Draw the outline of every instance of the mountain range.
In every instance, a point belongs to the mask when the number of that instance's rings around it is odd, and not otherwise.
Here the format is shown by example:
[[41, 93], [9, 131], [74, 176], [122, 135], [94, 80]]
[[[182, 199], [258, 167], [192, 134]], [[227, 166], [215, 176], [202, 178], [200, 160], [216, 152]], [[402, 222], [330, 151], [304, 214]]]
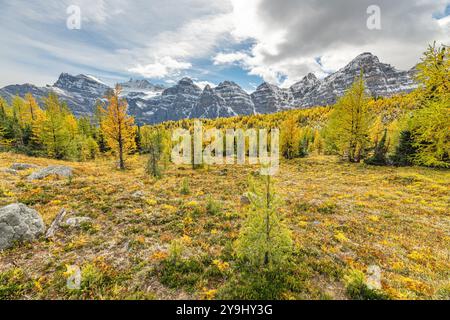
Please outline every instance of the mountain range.
[[[314, 74], [310, 73], [289, 88], [282, 88], [266, 82], [260, 85], [253, 93], [249, 94], [236, 83], [229, 81], [225, 81], [213, 88], [208, 85], [203, 89], [196, 85], [191, 78], [183, 78], [174, 86], [167, 88], [163, 86], [153, 84], [146, 80], [131, 80], [120, 84], [123, 89], [122, 96], [127, 99], [129, 106], [128, 112], [135, 117], [137, 124], [152, 124], [172, 120], [178, 120], [186, 118], [206, 118], [229, 117], [239, 115], [264, 114], [298, 108], [308, 108], [316, 106], [334, 104], [337, 100], [363, 71], [368, 93], [375, 97], [387, 97], [398, 93], [411, 91], [417, 87], [415, 80], [415, 68], [408, 71], [400, 71], [388, 64], [380, 62], [378, 58], [370, 53], [363, 53], [351, 61], [348, 65], [323, 79], [318, 79]], [[96, 103], [100, 100], [104, 100], [105, 94], [111, 88], [100, 80], [90, 75], [82, 75], [74, 76], [63, 72], [55, 84], [44, 87], [38, 87], [31, 84], [15, 85], [10, 85], [0, 89], [0, 95], [9, 101], [16, 95], [24, 97], [26, 93], [31, 93], [39, 102], [51, 92], [57, 94], [61, 101], [65, 101], [76, 116], [89, 115], [93, 113]]]

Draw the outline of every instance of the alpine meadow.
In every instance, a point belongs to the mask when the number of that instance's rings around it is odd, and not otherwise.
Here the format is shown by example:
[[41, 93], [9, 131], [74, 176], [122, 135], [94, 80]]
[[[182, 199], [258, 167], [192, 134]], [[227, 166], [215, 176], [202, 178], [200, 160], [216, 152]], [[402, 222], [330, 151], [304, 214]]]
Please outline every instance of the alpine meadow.
[[[135, 35], [124, 41], [123, 31], [108, 24], [114, 13], [104, 16], [87, 17], [79, 27], [77, 37], [85, 37], [95, 20], [124, 46], [100, 57], [86, 39], [86, 58], [65, 62], [69, 72], [84, 72], [76, 77], [64, 72], [53, 86], [10, 85], [0, 89], [0, 300], [415, 300], [450, 300], [450, 46], [435, 39], [427, 39], [421, 48], [421, 57], [410, 71], [399, 71], [370, 53], [362, 53], [352, 60], [336, 58], [340, 68], [331, 68], [326, 50], [319, 58], [306, 56], [315, 46], [279, 42], [293, 35], [271, 31], [279, 39], [272, 44], [255, 23], [247, 32], [255, 32], [250, 38], [240, 28], [228, 33], [241, 39], [233, 50], [225, 48], [206, 66], [188, 53], [214, 49], [217, 43], [202, 43], [227, 24], [214, 19], [228, 19], [226, 14], [191, 21], [191, 46], [179, 39], [176, 32], [163, 31], [147, 49], [152, 57], [164, 52], [154, 65], [128, 63], [135, 53], [128, 45], [140, 38]], [[16, 72], [38, 84], [45, 71], [34, 72], [30, 62]], [[259, 19], [269, 19], [276, 29], [276, 10], [261, 12], [268, 1], [259, 1]], [[95, 59], [95, 69], [114, 80], [104, 82], [83, 70]], [[6, 65], [0, 80], [9, 83], [18, 79]], [[216, 86], [214, 78], [201, 78], [201, 73], [233, 78]], [[299, 82], [291, 81], [297, 66], [306, 76]], [[304, 72], [303, 61], [310, 61], [319, 72]], [[53, 59], [58, 68], [63, 62], [55, 46]], [[96, 44], [113, 45], [95, 33]], [[264, 80], [262, 85], [248, 89], [244, 84]], [[285, 12], [286, 25], [295, 23], [295, 18]], [[138, 80], [123, 81], [128, 74], [138, 74]], [[270, 162], [276, 160], [277, 170], [265, 170]], [[324, 36], [317, 28], [317, 47]], [[339, 20], [340, 32], [347, 30], [344, 21]], [[286, 60], [297, 48], [300, 56]], [[234, 13], [239, 12], [237, 2], [232, 0]], [[218, 4], [213, 12], [227, 9]], [[316, 17], [326, 20], [325, 10]], [[30, 19], [42, 19], [29, 11]], [[91, 12], [81, 5], [81, 14]], [[197, 28], [212, 28], [199, 34]], [[128, 69], [120, 71], [120, 60]], [[267, 75], [276, 68], [276, 77]]]

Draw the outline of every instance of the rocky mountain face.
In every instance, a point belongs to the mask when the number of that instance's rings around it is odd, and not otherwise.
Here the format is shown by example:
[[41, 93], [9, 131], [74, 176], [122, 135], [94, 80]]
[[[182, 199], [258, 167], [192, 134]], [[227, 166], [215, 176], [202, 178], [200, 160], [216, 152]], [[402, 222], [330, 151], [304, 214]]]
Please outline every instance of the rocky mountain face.
[[[377, 57], [369, 53], [363, 53], [357, 57], [342, 69], [320, 81], [316, 79], [311, 87], [303, 92], [295, 90], [295, 85], [290, 89], [295, 92], [301, 92], [295, 98], [294, 105], [299, 105], [303, 107], [309, 107], [317, 105], [327, 105], [335, 103], [339, 97], [341, 97], [359, 75], [362, 70], [368, 93], [375, 97], [387, 97], [402, 92], [409, 92], [418, 86], [414, 80], [414, 70], [406, 71], [399, 71], [387, 64], [381, 63]], [[300, 86], [300, 90], [303, 88], [308, 88], [308, 86]]]
[[275, 85], [265, 82], [258, 87], [255, 92], [250, 95], [255, 105], [255, 109], [259, 113], [263, 114], [274, 113], [282, 110], [286, 108], [291, 106], [293, 101], [293, 93], [291, 89], [282, 89]]
[[[188, 78], [181, 79], [175, 86], [168, 88], [150, 83], [146, 80], [131, 80], [120, 84], [123, 90], [121, 95], [128, 100], [129, 108], [129, 113], [135, 117], [137, 122], [141, 124], [148, 123], [152, 124], [170, 120], [178, 120], [186, 118], [206, 118], [229, 117], [239, 115], [262, 114], [271, 113], [296, 108], [307, 108], [320, 105], [327, 105], [335, 103], [344, 93], [357, 77], [363, 72], [368, 92], [373, 96], [389, 96], [402, 92], [409, 92], [418, 86], [414, 81], [414, 71], [400, 71], [387, 64], [381, 63], [377, 57], [369, 53], [365, 53], [358, 56], [342, 69], [321, 80], [313, 74], [309, 74], [289, 88], [281, 88], [273, 84], [263, 83], [250, 95], [234, 82], [226, 81], [213, 88], [206, 86], [203, 90]], [[98, 100], [104, 100], [105, 93], [111, 88], [94, 77], [83, 75], [74, 76], [63, 73], [53, 86], [37, 87], [30, 84], [8, 86], [0, 89], [0, 95], [9, 100], [16, 95], [23, 97], [27, 93], [31, 93], [40, 101], [51, 92], [57, 94], [61, 100], [66, 102], [76, 116], [91, 115]]]
[[12, 85], [0, 89], [0, 95], [9, 100], [14, 96], [24, 97], [28, 93], [32, 93], [35, 98], [41, 103], [43, 103], [43, 99], [48, 96], [49, 93], [55, 93], [60, 99], [62, 101], [66, 102], [69, 107], [76, 116], [88, 115], [93, 113], [97, 101], [104, 99], [105, 92], [111, 88], [93, 77], [84, 75], [73, 76], [63, 72], [53, 86], [39, 87], [30, 84], [20, 85]]

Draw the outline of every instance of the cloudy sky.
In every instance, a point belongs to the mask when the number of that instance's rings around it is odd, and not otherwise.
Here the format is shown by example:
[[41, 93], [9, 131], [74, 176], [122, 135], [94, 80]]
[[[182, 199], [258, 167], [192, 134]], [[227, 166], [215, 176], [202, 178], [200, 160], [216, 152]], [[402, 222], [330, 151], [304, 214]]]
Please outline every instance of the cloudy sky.
[[[2, 16], [0, 20], [0, 86], [16, 83], [53, 84], [61, 72], [92, 74], [110, 84], [131, 78], [147, 78], [156, 83], [170, 85], [184, 76], [189, 76], [202, 85], [206, 83], [217, 84], [224, 80], [235, 81], [250, 91], [264, 81], [286, 86], [300, 79], [310, 71], [321, 77], [342, 67], [361, 52], [372, 52], [384, 62], [389, 63], [400, 69], [408, 69], [417, 63], [426, 46], [434, 41], [450, 45], [450, 0], [254, 0], [34, 0], [0, 0]], [[369, 5], [378, 5], [381, 10], [381, 30], [367, 29], [368, 9]], [[79, 6], [81, 14], [81, 30], [72, 30], [67, 27], [68, 9], [72, 5]]]

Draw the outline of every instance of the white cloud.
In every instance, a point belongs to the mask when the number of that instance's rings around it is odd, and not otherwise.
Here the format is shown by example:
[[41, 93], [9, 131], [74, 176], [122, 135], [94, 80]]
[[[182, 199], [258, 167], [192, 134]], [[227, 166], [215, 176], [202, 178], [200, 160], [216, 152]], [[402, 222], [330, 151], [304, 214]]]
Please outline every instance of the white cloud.
[[[427, 46], [435, 40], [448, 44], [450, 37], [448, 17], [440, 20], [433, 19], [433, 13], [442, 12], [450, 2], [446, 0], [379, 0], [377, 4], [381, 7], [382, 31], [367, 30], [366, 23], [368, 16], [365, 9], [374, 1], [368, 0], [354, 0], [325, 2], [320, 0], [298, 1], [292, 0], [283, 2], [267, 0], [232, 0], [234, 28], [232, 34], [239, 40], [251, 39], [255, 42], [250, 52], [219, 53], [213, 58], [214, 64], [237, 64], [248, 70], [249, 74], [258, 75], [267, 81], [285, 85], [293, 84], [310, 71], [321, 77], [342, 67], [360, 53], [368, 51], [378, 55], [381, 61], [390, 63], [399, 68], [408, 69], [414, 66]], [[321, 58], [321, 64], [317, 63], [317, 58]]]
[[129, 69], [128, 71], [134, 73], [141, 75], [148, 78], [163, 78], [167, 76], [179, 73], [179, 71], [188, 69], [192, 67], [192, 64], [188, 62], [182, 62], [172, 58], [172, 57], [167, 56], [160, 59], [155, 59], [155, 62], [150, 64], [144, 65], [138, 65], [135, 67]]
[[[143, 76], [168, 77], [176, 77], [179, 72], [194, 67], [192, 60], [210, 57], [223, 39], [229, 37], [231, 25], [229, 13], [232, 9], [229, 2], [212, 2], [208, 0], [135, 0], [131, 3], [120, 0], [48, 0], [44, 3], [16, 1], [2, 4], [3, 17], [0, 21], [0, 38], [2, 45], [0, 52], [0, 70], [21, 69], [26, 68], [31, 71], [13, 77], [18, 83], [30, 82], [44, 86], [43, 79], [55, 79], [60, 72], [83, 73], [93, 73], [110, 79], [118, 75], [127, 78], [130, 70]], [[81, 7], [82, 25], [81, 30], [67, 30], [66, 25], [67, 14], [66, 10], [69, 5], [77, 5]], [[12, 75], [0, 73], [0, 85], [11, 84]], [[42, 69], [47, 76], [42, 76]], [[39, 73], [32, 70], [39, 69]]]
[[[192, 19], [183, 24], [179, 25], [175, 30], [163, 31], [154, 37], [147, 46], [135, 50], [137, 60], [141, 61], [138, 66], [130, 68], [144, 76], [148, 76], [148, 73], [141, 73], [139, 66], [145, 65], [152, 66], [156, 64], [154, 56], [168, 56], [175, 60], [183, 60], [209, 58], [220, 43], [228, 38], [232, 28], [231, 15], [227, 12], [231, 7], [224, 6], [225, 12], [221, 11], [215, 14], [209, 14]], [[186, 64], [182, 64], [182, 68], [172, 69], [175, 70], [182, 70]]]
[[213, 83], [209, 81], [204, 81], [194, 80], [194, 84], [201, 88], [202, 90], [208, 85], [212, 88], [216, 87], [216, 84]]
[[228, 64], [230, 65], [238, 63], [242, 63], [246, 61], [249, 57], [250, 56], [246, 53], [242, 52], [222, 53], [222, 52], [217, 54], [217, 55], [213, 57], [213, 63], [216, 65]]
[[448, 16], [443, 18], [442, 18], [438, 20], [439, 25], [440, 25], [444, 30], [445, 28], [450, 35], [450, 16]]

